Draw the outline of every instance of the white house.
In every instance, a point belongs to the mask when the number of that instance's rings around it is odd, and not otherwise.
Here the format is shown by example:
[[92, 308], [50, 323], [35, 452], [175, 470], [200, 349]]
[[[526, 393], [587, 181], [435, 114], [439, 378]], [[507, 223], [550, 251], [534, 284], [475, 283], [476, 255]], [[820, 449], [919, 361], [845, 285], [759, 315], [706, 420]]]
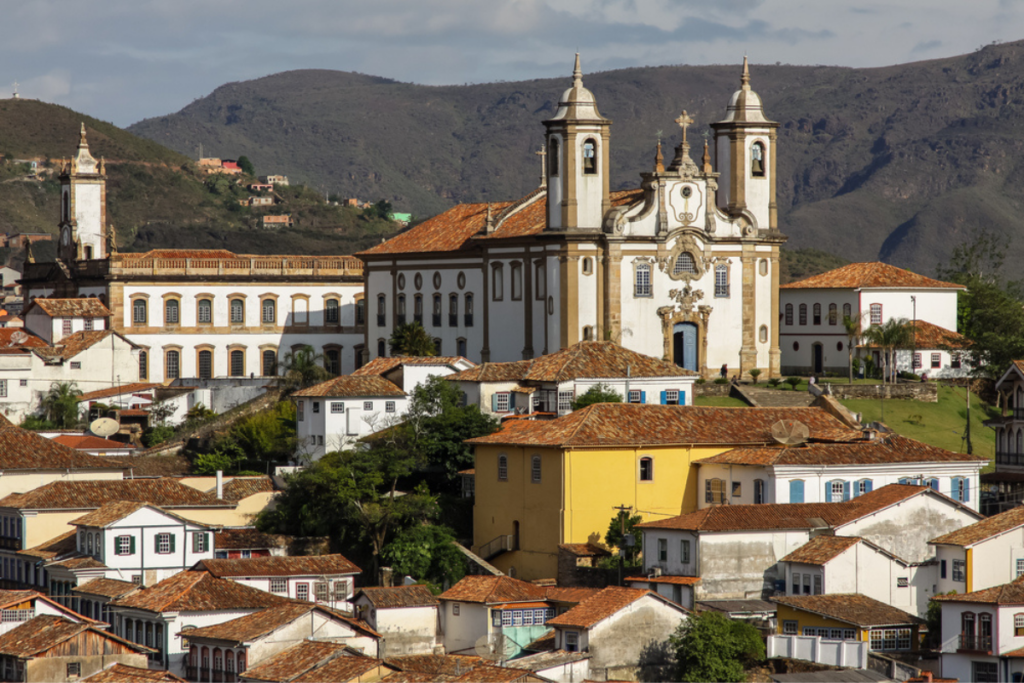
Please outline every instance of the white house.
[[439, 634], [439, 601], [426, 586], [419, 585], [363, 588], [352, 598], [352, 603], [359, 617], [380, 634], [385, 644], [384, 651], [388, 656], [431, 653], [437, 643]]
[[469, 403], [479, 405], [481, 411], [499, 416], [530, 414], [565, 415], [572, 411], [572, 402], [595, 385], [605, 385], [623, 397], [624, 402], [642, 404], [693, 405], [693, 386], [698, 374], [678, 365], [639, 353], [611, 341], [583, 341], [565, 349], [530, 360], [484, 364], [448, 377], [450, 381], [457, 383]]
[[297, 406], [297, 419], [298, 453], [317, 460], [328, 452], [347, 448], [360, 438], [398, 423], [407, 412], [411, 394], [415, 388], [431, 376], [447, 376], [472, 367], [472, 363], [461, 357], [379, 357], [350, 375], [344, 375], [298, 391], [290, 396]]
[[987, 458], [944, 450], [891, 432], [849, 430], [846, 434], [839, 434], [791, 446], [777, 444], [736, 448], [698, 461], [698, 490], [703, 492], [698, 504], [701, 508], [716, 504], [837, 502], [855, 499], [861, 495], [891, 484], [911, 484], [927, 486], [975, 510], [979, 508], [979, 471], [989, 462]]
[[0, 635], [8, 632], [17, 626], [38, 616], [43, 615], [59, 616], [76, 623], [94, 623], [98, 621], [62, 605], [39, 592], [30, 590], [0, 590], [0, 613], [2, 617], [0, 621]]
[[943, 594], [952, 591], [969, 593], [1011, 582], [1024, 575], [1024, 507], [1019, 506], [930, 540], [929, 544], [934, 545], [938, 566], [938, 591]]
[[[780, 338], [782, 371], [786, 374], [820, 374], [827, 372], [847, 374], [850, 342], [843, 324], [845, 317], [860, 321], [862, 329], [898, 318], [928, 323], [957, 338], [957, 297], [963, 286], [930, 278], [881, 262], [851, 264], [779, 287], [779, 296], [782, 319]], [[968, 374], [960, 356], [943, 348], [944, 335], [923, 325], [918, 331], [922, 336], [921, 345], [916, 346], [922, 365], [914, 370], [927, 372], [929, 377], [962, 376]], [[931, 353], [939, 353], [939, 367], [932, 366]]]
[[39, 297], [31, 302], [22, 312], [26, 330], [36, 334], [48, 344], [53, 345], [76, 332], [104, 330], [108, 328], [107, 321], [112, 312], [98, 299], [93, 297], [64, 299]]
[[254, 557], [247, 559], [206, 559], [196, 565], [196, 569], [202, 569], [214, 576], [296, 600], [314, 602], [346, 611], [352, 609], [349, 601], [353, 593], [354, 579], [362, 570], [340, 554], [313, 556], [276, 556]]
[[941, 603], [941, 677], [981, 683], [1018, 680], [1024, 676], [1024, 582], [1014, 582], [972, 592], [935, 596]]

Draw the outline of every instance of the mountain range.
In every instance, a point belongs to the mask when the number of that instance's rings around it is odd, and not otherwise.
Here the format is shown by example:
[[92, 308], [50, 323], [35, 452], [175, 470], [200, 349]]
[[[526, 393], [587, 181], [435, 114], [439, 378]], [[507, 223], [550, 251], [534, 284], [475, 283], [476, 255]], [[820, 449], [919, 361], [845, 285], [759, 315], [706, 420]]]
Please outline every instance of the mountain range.
[[[1024, 255], [1024, 240], [1017, 240], [1024, 192], [1024, 42], [993, 44], [967, 55], [873, 69], [821, 66], [751, 65], [752, 86], [762, 97], [767, 116], [780, 123], [777, 161], [779, 221], [791, 248], [813, 247], [854, 260], [881, 260], [931, 274], [955, 246], [986, 230], [1009, 239], [1010, 264]], [[497, 201], [518, 197], [537, 187], [541, 165], [535, 154], [543, 139], [542, 121], [554, 113], [560, 93], [571, 83], [571, 55], [566, 55], [566, 78], [453, 86], [421, 86], [355, 73], [324, 70], [292, 71], [223, 86], [176, 113], [139, 121], [127, 130], [193, 157], [201, 143], [206, 154], [233, 158], [244, 154], [265, 171], [286, 174], [321, 190], [366, 200], [387, 199], [399, 210], [426, 217], [460, 202]], [[637, 186], [640, 173], [653, 165], [654, 147], [659, 136], [674, 147], [680, 135], [673, 121], [684, 108], [697, 122], [690, 134], [723, 117], [731, 93], [739, 87], [739, 64], [632, 68], [584, 75], [603, 115], [612, 119], [611, 160], [613, 189]]]

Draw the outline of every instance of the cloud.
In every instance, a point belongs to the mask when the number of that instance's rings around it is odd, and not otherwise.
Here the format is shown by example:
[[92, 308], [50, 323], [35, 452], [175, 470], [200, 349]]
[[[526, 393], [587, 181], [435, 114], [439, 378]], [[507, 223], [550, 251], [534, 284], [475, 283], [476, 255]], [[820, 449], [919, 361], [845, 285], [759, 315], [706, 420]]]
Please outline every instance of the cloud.
[[56, 101], [68, 96], [72, 90], [72, 77], [69, 70], [62, 68], [56, 68], [47, 73], [27, 80], [19, 86], [19, 91], [23, 97], [48, 101]]
[[938, 40], [930, 40], [932, 41], [921, 42], [917, 44], [911, 49], [911, 53], [914, 54], [932, 51], [944, 45], [943, 42]]

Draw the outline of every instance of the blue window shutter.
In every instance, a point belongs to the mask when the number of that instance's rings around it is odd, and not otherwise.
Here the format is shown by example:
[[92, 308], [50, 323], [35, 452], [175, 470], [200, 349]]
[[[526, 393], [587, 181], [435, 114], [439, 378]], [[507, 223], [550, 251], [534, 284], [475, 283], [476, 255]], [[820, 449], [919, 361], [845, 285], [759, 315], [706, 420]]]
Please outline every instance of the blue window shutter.
[[136, 550], [136, 544], [134, 535], [130, 536], [129, 549], [129, 554], [135, 555]]
[[175, 539], [176, 537], [174, 533], [170, 534], [170, 552], [175, 552]]
[[963, 494], [963, 502], [970, 502], [970, 482], [968, 478], [962, 478]]
[[509, 408], [510, 412], [515, 412], [515, 406], [516, 392], [509, 392]]
[[646, 404], [646, 392], [641, 390], [640, 395], [640, 403], [642, 404]]
[[961, 484], [962, 480], [958, 477], [953, 477], [951, 480], [951, 497], [958, 501], [962, 499]]
[[865, 493], [870, 492], [873, 490], [873, 483], [871, 479], [868, 479], [864, 480], [865, 489]]
[[908, 484], [908, 481], [910, 481], [906, 478], [900, 478], [898, 481], [899, 484], [904, 485]]
[[790, 482], [790, 503], [804, 503], [804, 482], [801, 480], [795, 480]]
[[666, 405], [667, 403], [667, 392], [665, 391], [661, 391], [660, 394], [660, 404], [662, 405]]
[[679, 391], [679, 405], [686, 405], [686, 392], [684, 391]]
[[491, 407], [492, 412], [497, 412], [497, 393], [493, 393], [495, 394], [492, 394]]
[[843, 481], [843, 501], [849, 501], [851, 497], [851, 489], [849, 481]]
[[832, 489], [831, 482], [826, 482], [826, 486], [825, 497], [826, 502], [832, 502]]

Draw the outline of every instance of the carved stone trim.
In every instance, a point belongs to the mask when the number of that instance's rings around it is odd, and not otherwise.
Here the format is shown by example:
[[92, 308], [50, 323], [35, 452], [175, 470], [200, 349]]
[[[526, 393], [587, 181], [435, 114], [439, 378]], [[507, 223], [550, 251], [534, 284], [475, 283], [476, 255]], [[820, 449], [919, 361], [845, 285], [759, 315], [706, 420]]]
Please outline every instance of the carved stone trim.
[[[686, 234], [678, 238], [669, 254], [659, 262], [660, 269], [668, 275], [671, 279], [688, 283], [703, 277], [707, 269], [702, 249], [692, 235]], [[682, 253], [687, 253], [693, 258], [695, 272], [675, 272], [675, 263]]]

